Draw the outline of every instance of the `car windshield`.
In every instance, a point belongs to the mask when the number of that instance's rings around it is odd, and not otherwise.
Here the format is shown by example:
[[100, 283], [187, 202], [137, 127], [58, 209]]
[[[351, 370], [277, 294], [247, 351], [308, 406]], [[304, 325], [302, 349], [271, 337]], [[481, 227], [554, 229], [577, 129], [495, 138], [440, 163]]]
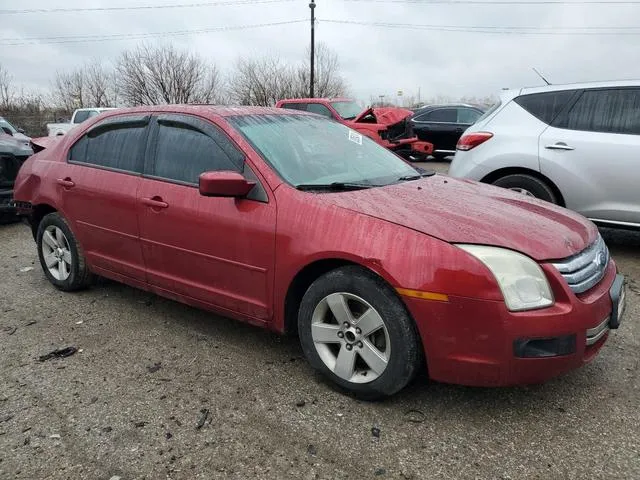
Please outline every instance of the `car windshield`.
[[13, 135], [14, 134], [18, 132], [17, 131], [8, 121], [1, 117], [0, 118], [0, 129], [3, 129], [1, 130], [7, 129], [11, 131]]
[[332, 107], [333, 107], [341, 118], [345, 120], [351, 120], [357, 117], [363, 110], [363, 108], [353, 101], [339, 101], [337, 102], [331, 102]]
[[307, 115], [292, 114], [280, 115], [250, 115], [229, 117], [228, 121], [241, 133], [286, 182], [295, 186], [308, 185], [325, 185], [337, 183], [364, 184], [371, 186], [380, 186], [398, 182], [402, 178], [420, 175], [420, 173], [394, 154], [357, 132], [337, 122], [325, 118]]

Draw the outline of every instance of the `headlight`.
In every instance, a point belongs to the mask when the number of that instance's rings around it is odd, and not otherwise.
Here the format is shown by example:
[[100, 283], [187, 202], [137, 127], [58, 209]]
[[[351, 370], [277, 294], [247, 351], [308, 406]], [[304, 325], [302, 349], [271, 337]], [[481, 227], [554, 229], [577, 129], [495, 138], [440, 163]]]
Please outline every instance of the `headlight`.
[[554, 304], [554, 298], [548, 282], [540, 266], [529, 257], [513, 251], [496, 247], [461, 244], [457, 246], [478, 259], [487, 266], [496, 279], [504, 297], [507, 308], [511, 311], [521, 311], [546, 307]]

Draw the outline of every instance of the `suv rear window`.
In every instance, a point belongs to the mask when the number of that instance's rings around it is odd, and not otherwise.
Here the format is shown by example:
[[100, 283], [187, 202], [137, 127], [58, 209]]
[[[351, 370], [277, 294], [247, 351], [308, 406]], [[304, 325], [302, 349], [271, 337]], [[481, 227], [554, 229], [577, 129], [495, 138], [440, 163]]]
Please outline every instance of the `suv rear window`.
[[575, 92], [574, 90], [569, 90], [565, 91], [556, 91], [523, 95], [516, 98], [513, 100], [532, 115], [547, 124], [551, 123], [573, 96]]

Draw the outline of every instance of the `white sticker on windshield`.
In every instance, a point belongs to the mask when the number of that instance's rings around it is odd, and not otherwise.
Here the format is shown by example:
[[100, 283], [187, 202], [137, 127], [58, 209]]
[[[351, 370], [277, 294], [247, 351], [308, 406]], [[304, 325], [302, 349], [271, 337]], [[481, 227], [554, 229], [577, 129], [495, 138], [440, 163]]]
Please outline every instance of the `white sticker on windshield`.
[[360, 145], [362, 145], [362, 135], [354, 131], [350, 130], [349, 129], [348, 138], [349, 140]]

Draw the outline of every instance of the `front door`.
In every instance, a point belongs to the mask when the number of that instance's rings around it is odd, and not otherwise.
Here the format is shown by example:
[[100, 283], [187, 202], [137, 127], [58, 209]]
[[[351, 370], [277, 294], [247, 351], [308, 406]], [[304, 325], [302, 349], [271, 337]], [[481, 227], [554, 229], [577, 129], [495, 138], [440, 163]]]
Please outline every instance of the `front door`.
[[610, 88], [585, 90], [565, 112], [561, 113], [541, 135], [539, 141], [540, 168], [542, 173], [551, 179], [562, 192], [567, 208], [575, 210], [591, 219], [622, 223], [640, 224], [640, 197], [639, 192], [640, 179], [640, 88]]
[[149, 116], [135, 115], [111, 118], [99, 123], [73, 144], [68, 153], [67, 163], [60, 164], [55, 174], [61, 199], [60, 210], [69, 221], [92, 267], [96, 269], [96, 273], [114, 273], [139, 282], [145, 282], [145, 271], [139, 239], [138, 220], [136, 210], [136, 195], [143, 167]]
[[216, 126], [197, 117], [173, 114], [159, 115], [153, 126], [150, 142], [154, 150], [147, 162], [146, 172], [138, 192], [138, 207], [142, 245], [149, 283], [160, 293], [181, 295], [226, 311], [238, 313], [262, 321], [267, 321], [273, 312], [271, 305], [275, 248], [275, 229], [276, 211], [274, 199], [270, 199], [260, 183], [244, 199], [204, 197], [199, 194], [198, 176], [205, 171], [235, 170], [259, 182], [235, 144]]

